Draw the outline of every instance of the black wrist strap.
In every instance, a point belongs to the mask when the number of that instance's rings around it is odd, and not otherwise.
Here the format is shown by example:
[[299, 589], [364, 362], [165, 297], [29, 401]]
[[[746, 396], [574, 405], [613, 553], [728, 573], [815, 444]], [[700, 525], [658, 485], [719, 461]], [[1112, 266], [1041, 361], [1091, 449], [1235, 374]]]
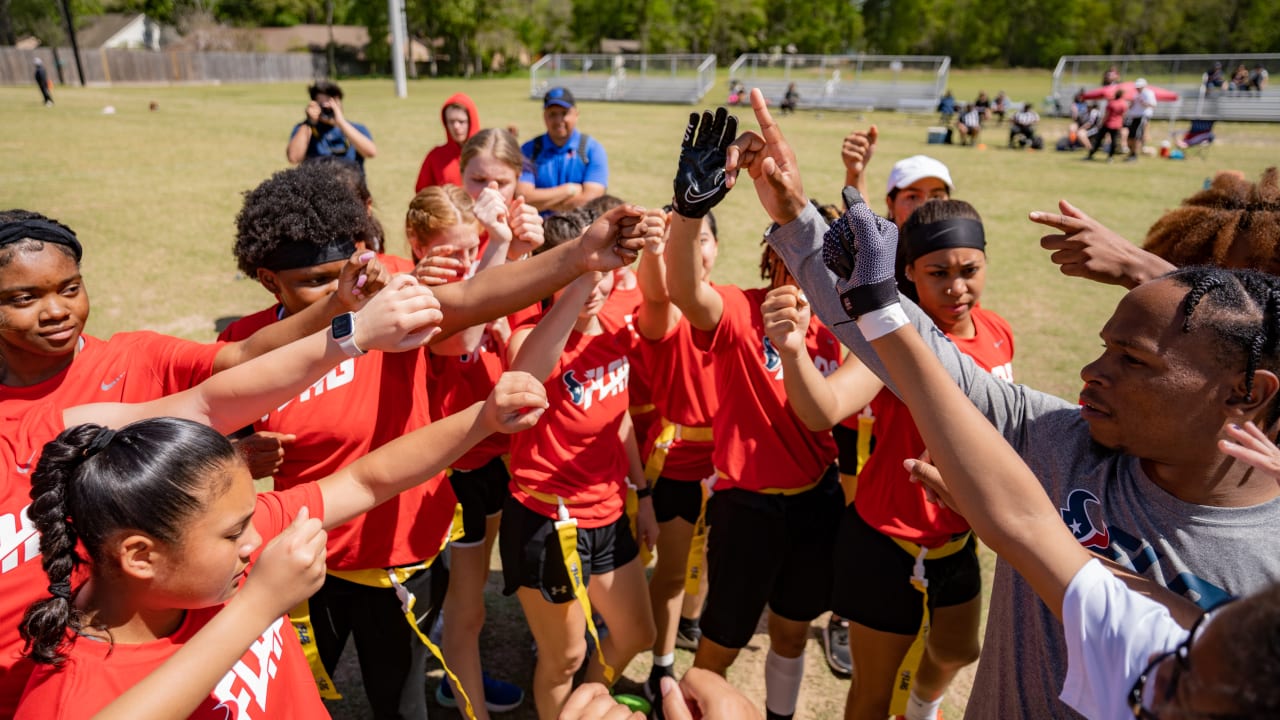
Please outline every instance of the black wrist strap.
[[864, 314], [899, 302], [896, 279], [890, 278], [870, 285], [853, 287], [840, 295], [842, 306], [849, 317], [855, 320]]
[[635, 491], [638, 499], [641, 499], [652, 496], [652, 487], [647, 486], [642, 488], [636, 488]]

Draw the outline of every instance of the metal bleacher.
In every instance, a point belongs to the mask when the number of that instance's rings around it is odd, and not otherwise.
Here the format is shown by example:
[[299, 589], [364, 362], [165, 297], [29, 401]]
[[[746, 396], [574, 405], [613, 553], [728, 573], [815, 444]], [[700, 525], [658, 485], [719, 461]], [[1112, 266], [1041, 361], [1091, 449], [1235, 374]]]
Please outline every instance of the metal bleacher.
[[1075, 90], [1095, 88], [1099, 83], [1104, 70], [1113, 64], [1125, 82], [1144, 77], [1151, 84], [1177, 92], [1181, 98], [1175, 102], [1158, 104], [1155, 117], [1172, 120], [1183, 118], [1254, 122], [1280, 122], [1280, 93], [1270, 86], [1261, 93], [1205, 87], [1205, 73], [1216, 62], [1221, 62], [1227, 76], [1240, 63], [1251, 69], [1259, 62], [1269, 69], [1280, 68], [1280, 54], [1222, 54], [1062, 56], [1055, 68], [1051, 93], [1046, 100], [1047, 109], [1062, 115], [1068, 114]]
[[799, 108], [857, 110], [891, 110], [909, 112], [933, 112], [946, 87], [950, 62], [948, 56], [758, 54], [749, 53], [740, 56], [730, 67], [730, 81], [741, 81], [747, 88], [758, 87], [771, 103], [780, 103], [790, 85], [794, 84], [799, 96]]
[[541, 59], [531, 67], [530, 97], [540, 99], [549, 88], [559, 86], [568, 88], [578, 100], [626, 102], [694, 104], [701, 100], [715, 83], [715, 56], [682, 54], [552, 54]]

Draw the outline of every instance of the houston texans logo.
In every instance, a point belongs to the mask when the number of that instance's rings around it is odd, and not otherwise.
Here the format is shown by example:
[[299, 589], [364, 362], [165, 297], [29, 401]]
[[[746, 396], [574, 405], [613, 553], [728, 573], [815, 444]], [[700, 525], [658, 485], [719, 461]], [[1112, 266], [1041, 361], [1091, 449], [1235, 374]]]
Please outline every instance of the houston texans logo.
[[781, 362], [779, 354], [767, 336], [763, 338], [763, 350], [766, 370], [773, 371], [780, 367]]
[[562, 380], [570, 396], [572, 402], [576, 405], [581, 405], [584, 399], [585, 393], [583, 384], [576, 379], [574, 370], [569, 370], [562, 375]]
[[1110, 535], [1105, 525], [1099, 526], [1095, 525], [1089, 514], [1091, 504], [1101, 510], [1101, 503], [1091, 492], [1081, 489], [1075, 489], [1067, 496], [1067, 507], [1061, 509], [1062, 518], [1080, 544], [1087, 548], [1107, 549], [1110, 545]]

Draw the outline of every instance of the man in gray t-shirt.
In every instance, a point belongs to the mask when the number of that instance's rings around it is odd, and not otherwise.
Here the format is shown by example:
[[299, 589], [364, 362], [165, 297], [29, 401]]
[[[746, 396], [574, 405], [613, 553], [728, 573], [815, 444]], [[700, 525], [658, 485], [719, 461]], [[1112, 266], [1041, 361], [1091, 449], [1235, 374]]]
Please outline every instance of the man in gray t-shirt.
[[[1245, 594], [1280, 580], [1280, 494], [1273, 479], [1250, 475], [1219, 452], [1215, 442], [1225, 424], [1253, 419], [1267, 429], [1277, 393], [1275, 350], [1261, 362], [1250, 387], [1244, 387], [1246, 351], [1234, 353], [1217, 331], [1229, 325], [1263, 327], [1260, 305], [1247, 298], [1232, 308], [1232, 286], [1208, 290], [1185, 333], [1182, 303], [1189, 290], [1180, 280], [1161, 279], [1130, 291], [1102, 332], [1106, 350], [1081, 372], [1086, 385], [1078, 404], [992, 378], [955, 347], [911, 301], [900, 299], [910, 319], [967, 395], [1029, 464], [1077, 539], [1088, 548], [1207, 608], [1230, 595]], [[983, 719], [1080, 717], [1057, 699], [1067, 670], [1063, 629], [1024, 580], [1002, 562], [997, 566], [984, 649], [965, 717]], [[763, 205], [779, 226], [767, 239], [787, 263], [820, 318], [880, 377], [886, 378], [882, 365], [842, 306], [835, 275], [823, 263], [824, 220], [804, 202], [793, 157], [765, 109], [756, 110], [769, 141], [744, 134], [737, 159], [731, 149], [730, 166], [739, 161], [752, 172]], [[779, 167], [774, 173], [761, 173], [765, 157]]]

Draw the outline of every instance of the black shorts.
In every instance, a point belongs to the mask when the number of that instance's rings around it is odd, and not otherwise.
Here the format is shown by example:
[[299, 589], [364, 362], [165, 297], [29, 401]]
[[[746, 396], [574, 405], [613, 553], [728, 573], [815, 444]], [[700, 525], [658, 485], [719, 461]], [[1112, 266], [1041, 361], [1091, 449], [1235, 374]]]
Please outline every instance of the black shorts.
[[[923, 619], [922, 595], [911, 582], [915, 558], [887, 536], [868, 525], [857, 512], [855, 504], [844, 512], [835, 553], [835, 577], [831, 608], [842, 617], [874, 630], [905, 635], [916, 635]], [[981, 574], [976, 552], [976, 539], [971, 535], [963, 550], [947, 557], [925, 561], [925, 576], [928, 581], [928, 602], [930, 609], [959, 605], [977, 598], [981, 590]]]
[[[837, 462], [839, 473], [847, 475], [858, 475], [858, 463], [857, 450], [859, 438], [859, 431], [838, 423], [832, 429], [832, 434], [838, 451]], [[874, 451], [875, 441], [874, 435], [871, 439], [871, 450]]]
[[845, 499], [833, 464], [813, 489], [798, 495], [761, 494], [735, 488], [715, 493], [708, 503], [708, 595], [701, 623], [704, 636], [727, 648], [742, 648], [749, 642], [766, 604], [777, 616], [807, 623], [829, 609], [833, 548]]
[[462, 509], [464, 535], [453, 543], [461, 547], [483, 544], [487, 534], [486, 523], [487, 518], [502, 512], [505, 500], [509, 495], [509, 474], [501, 457], [496, 457], [480, 468], [469, 471], [453, 469], [449, 475], [450, 483]]
[[654, 483], [652, 497], [656, 520], [660, 523], [666, 523], [678, 517], [691, 524], [696, 524], [702, 509], [702, 483], [698, 481], [683, 481], [661, 477]]
[[1145, 135], [1145, 129], [1147, 125], [1147, 117], [1137, 117], [1128, 121], [1127, 125], [1129, 132], [1129, 138], [1133, 140], [1143, 140]]
[[[504, 507], [499, 543], [504, 577], [504, 594], [513, 595], [519, 587], [539, 589], [546, 601], [558, 604], [575, 601], [553, 520], [528, 509], [513, 498], [508, 498]], [[639, 550], [630, 529], [629, 519], [624, 513], [616, 522], [599, 528], [577, 528], [577, 547], [582, 566], [584, 584], [589, 584], [591, 575], [610, 572], [626, 564], [638, 556]]]

